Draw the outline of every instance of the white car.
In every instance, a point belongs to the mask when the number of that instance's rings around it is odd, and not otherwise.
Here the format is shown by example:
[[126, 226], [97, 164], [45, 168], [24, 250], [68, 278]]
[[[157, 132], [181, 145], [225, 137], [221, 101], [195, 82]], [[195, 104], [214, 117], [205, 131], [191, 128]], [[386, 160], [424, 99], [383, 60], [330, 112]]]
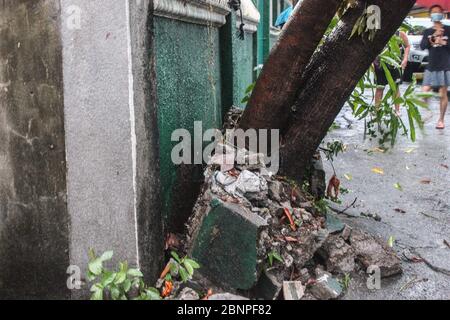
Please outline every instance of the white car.
[[[413, 73], [423, 73], [425, 68], [428, 63], [428, 50], [423, 50], [419, 47], [422, 39], [424, 30], [433, 26], [433, 22], [428, 18], [408, 18], [404, 21], [409, 24], [413, 29], [412, 31], [408, 32], [408, 37], [411, 47], [411, 49], [408, 58], [408, 65], [405, 71], [404, 77], [405, 81], [411, 81]], [[444, 25], [450, 25], [450, 20], [443, 20]]]

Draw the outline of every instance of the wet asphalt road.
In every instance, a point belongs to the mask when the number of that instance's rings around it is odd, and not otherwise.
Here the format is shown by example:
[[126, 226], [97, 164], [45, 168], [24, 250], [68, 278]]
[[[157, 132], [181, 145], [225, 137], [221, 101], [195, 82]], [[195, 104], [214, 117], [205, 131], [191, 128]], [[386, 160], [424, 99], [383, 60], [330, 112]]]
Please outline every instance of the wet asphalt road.
[[[342, 128], [331, 131], [325, 141], [339, 139], [348, 145], [346, 152], [338, 156], [334, 163], [337, 173], [343, 187], [351, 191], [342, 197], [344, 209], [358, 197], [357, 203], [346, 212], [352, 217], [340, 215], [344, 221], [353, 226], [361, 228], [379, 236], [387, 241], [392, 236], [395, 240], [394, 248], [401, 257], [406, 249], [414, 252], [426, 259], [435, 267], [450, 270], [450, 248], [443, 241], [450, 243], [450, 168], [450, 109], [447, 113], [447, 129], [439, 131], [435, 129], [439, 105], [437, 99], [430, 99], [430, 111], [422, 110], [422, 115], [426, 122], [424, 131], [418, 134], [418, 140], [414, 143], [404, 137], [400, 137], [395, 147], [385, 153], [368, 151], [378, 146], [375, 141], [363, 140], [364, 123], [353, 119], [348, 108], [344, 109], [336, 121]], [[406, 260], [402, 262], [404, 275], [382, 281], [380, 290], [368, 290], [363, 277], [355, 276], [350, 283], [350, 287], [344, 299], [450, 299], [450, 275], [435, 271], [424, 263], [413, 263]], [[381, 221], [361, 216], [360, 212], [377, 214], [381, 217]], [[332, 169], [329, 163], [325, 163], [328, 179], [332, 174]], [[374, 167], [383, 169], [384, 174], [378, 174], [371, 171]], [[403, 190], [398, 190], [394, 184], [399, 184]], [[354, 120], [350, 128], [348, 120]], [[406, 111], [402, 116], [406, 122]], [[344, 175], [352, 176], [350, 181]]]

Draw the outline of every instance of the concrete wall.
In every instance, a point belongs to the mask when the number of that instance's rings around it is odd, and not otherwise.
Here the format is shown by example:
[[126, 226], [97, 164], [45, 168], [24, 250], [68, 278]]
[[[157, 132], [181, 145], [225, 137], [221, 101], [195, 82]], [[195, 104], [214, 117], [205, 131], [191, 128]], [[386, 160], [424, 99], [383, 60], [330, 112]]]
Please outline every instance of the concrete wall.
[[[203, 130], [221, 127], [223, 113], [233, 104], [239, 104], [245, 89], [252, 81], [255, 54], [253, 30], [246, 30], [246, 39], [242, 42], [235, 37], [238, 23], [234, 15], [225, 23], [230, 11], [225, 0], [186, 1], [182, 0], [1, 0], [0, 8], [0, 298], [85, 298], [87, 291], [69, 291], [66, 286], [67, 268], [70, 264], [81, 267], [83, 276], [88, 260], [89, 247], [98, 251], [115, 250], [114, 261], [127, 260], [130, 264], [141, 268], [150, 282], [155, 279], [160, 271], [164, 240], [163, 217], [168, 230], [180, 231], [189, 216], [203, 177], [201, 166], [173, 166], [170, 157], [172, 148], [171, 135], [174, 129], [183, 128], [193, 131], [194, 121], [203, 121]], [[246, 14], [250, 0], [244, 0], [245, 19], [252, 17]]]
[[[91, 1], [87, 0], [9, 0], [0, 2], [0, 248], [0, 298], [86, 298], [86, 291], [68, 291], [66, 271], [70, 264], [80, 267], [84, 276], [88, 260], [87, 252], [91, 247], [99, 253], [105, 250], [115, 250], [114, 262], [127, 260], [131, 266], [140, 267], [149, 281], [155, 280], [160, 272], [164, 240], [160, 207], [159, 136], [157, 121], [153, 39], [153, 6], [150, 0]], [[79, 24], [73, 18], [78, 15], [80, 19]]]
[[70, 295], [66, 285], [66, 270], [69, 264], [69, 222], [66, 204], [66, 169], [65, 156], [62, 57], [59, 28], [60, 9], [58, 1], [2, 0], [0, 4], [0, 298], [65, 298]]
[[88, 263], [87, 253], [90, 247], [99, 252], [112, 249], [115, 253], [115, 261], [127, 260], [130, 264], [141, 268], [150, 278], [155, 279], [155, 273], [159, 268], [162, 255], [162, 225], [159, 206], [159, 189], [158, 134], [154, 94], [152, 33], [152, 10], [149, 1], [71, 0], [61, 0], [63, 14], [69, 12], [71, 7], [75, 5], [81, 10], [81, 28], [69, 28], [70, 15], [65, 14], [62, 26], [65, 114], [68, 173], [68, 208], [71, 221], [70, 256], [72, 264], [84, 266]]

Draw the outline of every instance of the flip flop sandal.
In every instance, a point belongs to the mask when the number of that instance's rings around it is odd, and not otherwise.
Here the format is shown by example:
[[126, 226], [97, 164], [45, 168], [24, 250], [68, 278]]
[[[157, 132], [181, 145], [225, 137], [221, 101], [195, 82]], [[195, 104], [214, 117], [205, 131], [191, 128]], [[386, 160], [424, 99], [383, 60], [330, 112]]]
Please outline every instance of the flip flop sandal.
[[445, 127], [444, 123], [440, 122], [439, 122], [436, 127], [436, 129], [441, 130], [445, 129]]

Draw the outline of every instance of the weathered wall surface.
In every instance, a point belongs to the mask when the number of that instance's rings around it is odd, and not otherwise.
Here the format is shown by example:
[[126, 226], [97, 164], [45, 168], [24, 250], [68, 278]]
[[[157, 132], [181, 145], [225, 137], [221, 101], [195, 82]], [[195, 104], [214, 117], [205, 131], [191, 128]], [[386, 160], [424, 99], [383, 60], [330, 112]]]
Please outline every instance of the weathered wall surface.
[[244, 20], [245, 26], [243, 39], [239, 38], [239, 26], [242, 22], [240, 16], [234, 14], [227, 16], [227, 23], [221, 28], [220, 33], [222, 76], [222, 96], [223, 112], [226, 112], [231, 106], [235, 106], [245, 108], [246, 103], [241, 101], [245, 97], [247, 88], [255, 81], [254, 74], [254, 68], [257, 62], [256, 43], [256, 28], [259, 15], [255, 6], [248, 2], [243, 2], [243, 5], [247, 4], [247, 10], [243, 13], [252, 16], [250, 21], [248, 16]]
[[137, 226], [139, 250], [139, 256], [142, 261], [141, 268], [149, 284], [154, 282], [160, 271], [163, 257], [163, 222], [161, 210], [162, 206], [161, 190], [160, 186], [161, 182], [159, 156], [160, 158], [157, 97], [156, 92], [156, 80], [155, 57], [156, 53], [154, 45], [154, 10], [152, 1], [130, 1], [130, 32], [132, 67], [134, 95], [134, 104], [136, 143], [136, 196]]
[[253, 81], [253, 70], [255, 61], [254, 39], [259, 16], [256, 8], [250, 0], [243, 1], [243, 9], [246, 26], [246, 35], [244, 41], [239, 40], [236, 35], [240, 21], [234, 14], [232, 16], [225, 0], [202, 0], [195, 6], [189, 1], [186, 7], [183, 1], [157, 0], [155, 10], [155, 33], [157, 84], [161, 149], [161, 171], [163, 194], [163, 213], [169, 231], [181, 231], [191, 211], [203, 179], [202, 167], [193, 165], [175, 166], [171, 160], [171, 151], [176, 142], [171, 142], [171, 135], [174, 130], [182, 128], [190, 131], [194, 140], [194, 121], [202, 121], [203, 131], [221, 127], [223, 114], [232, 105], [244, 106], [241, 102], [246, 89]]
[[[90, 247], [100, 253], [106, 250], [114, 250], [114, 262], [128, 260], [130, 265], [141, 267], [153, 281], [161, 261], [163, 239], [159, 203], [158, 129], [156, 125], [156, 113], [153, 89], [152, 68], [153, 53], [151, 38], [152, 9], [150, 1], [62, 0], [63, 19], [62, 24], [63, 62], [66, 134], [68, 172], [68, 208], [71, 221], [70, 252], [71, 263], [84, 269], [88, 261], [87, 253]], [[71, 15], [67, 14], [73, 6], [77, 7], [81, 17], [80, 28], [69, 28]]]
[[61, 46], [59, 32], [59, 17], [60, 9], [58, 1], [2, 0], [0, 4], [0, 265], [0, 298], [66, 298], [69, 294], [66, 284], [66, 270], [69, 264], [68, 240], [69, 224], [66, 202], [66, 174], [63, 111]]
[[[230, 12], [226, 0], [185, 1], [181, 0], [0, 0], [0, 297], [23, 298], [86, 298], [85, 291], [69, 291], [66, 285], [68, 265], [76, 265], [81, 268], [83, 278], [88, 259], [87, 253], [90, 247], [99, 252], [114, 249], [114, 261], [127, 260], [130, 264], [141, 268], [149, 281], [154, 280], [160, 271], [164, 237], [162, 215], [169, 230], [179, 231], [190, 214], [203, 178], [201, 166], [174, 166], [171, 161], [172, 131], [183, 127], [193, 133], [194, 121], [202, 121], [203, 131], [221, 126], [223, 112], [233, 104], [239, 104], [245, 89], [252, 81], [254, 52], [252, 36], [248, 29], [245, 42], [235, 38], [236, 25], [228, 25], [229, 38], [223, 37], [221, 31]], [[228, 55], [222, 54], [223, 42], [230, 40]], [[223, 93], [225, 80], [231, 87], [230, 94]]]
[[164, 213], [169, 224], [180, 222], [183, 218], [180, 213], [189, 214], [197, 194], [196, 190], [192, 187], [196, 181], [202, 181], [202, 169], [176, 168], [173, 164], [171, 158], [171, 150], [176, 143], [171, 141], [171, 135], [174, 130], [184, 128], [193, 133], [194, 121], [202, 121], [204, 130], [221, 127], [221, 91], [219, 45], [219, 30], [215, 27], [209, 27], [175, 20], [162, 17], [156, 17], [155, 26], [158, 108], [159, 106], [159, 123], [161, 135], [161, 170], [163, 193]]

